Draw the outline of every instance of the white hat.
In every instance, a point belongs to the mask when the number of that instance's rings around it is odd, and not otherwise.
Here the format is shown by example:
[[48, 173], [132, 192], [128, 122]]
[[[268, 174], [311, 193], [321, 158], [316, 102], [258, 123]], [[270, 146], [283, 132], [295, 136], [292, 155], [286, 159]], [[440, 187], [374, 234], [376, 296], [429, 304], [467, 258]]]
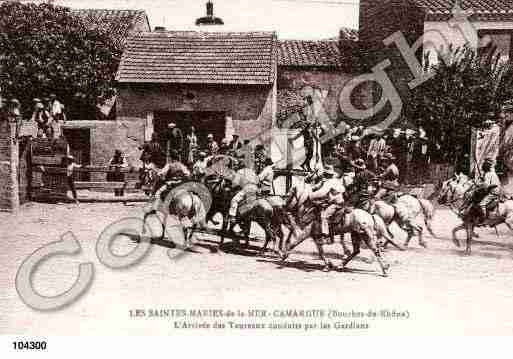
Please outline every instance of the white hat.
[[168, 127], [172, 128], [170, 127], [176, 127], [176, 124], [172, 122], [168, 124]]
[[214, 135], [213, 137], [213, 134], [208, 134], [207, 137], [209, 139], [213, 139]]

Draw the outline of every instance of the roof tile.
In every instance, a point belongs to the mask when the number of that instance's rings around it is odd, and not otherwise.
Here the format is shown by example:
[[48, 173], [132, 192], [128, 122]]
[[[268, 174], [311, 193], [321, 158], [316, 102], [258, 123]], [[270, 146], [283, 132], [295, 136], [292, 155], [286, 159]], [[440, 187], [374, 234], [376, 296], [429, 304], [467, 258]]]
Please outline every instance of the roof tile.
[[171, 31], [169, 32], [144, 32], [130, 38], [122, 58], [117, 77], [118, 82], [178, 83], [261, 84], [270, 84], [274, 83], [276, 62], [275, 49], [276, 35], [270, 32], [224, 33]]
[[301, 66], [324, 67], [341, 67], [340, 54], [338, 43], [338, 41], [332, 40], [311, 41], [297, 40], [285, 40], [279, 42], [278, 53], [278, 64], [281, 66]]
[[[457, 0], [457, 1], [463, 10], [471, 10], [473, 20], [486, 21], [508, 21], [513, 20], [513, 0]], [[428, 20], [437, 21], [446, 20], [450, 18], [455, 4], [455, 0], [413, 0], [416, 4], [426, 10], [426, 16]]]

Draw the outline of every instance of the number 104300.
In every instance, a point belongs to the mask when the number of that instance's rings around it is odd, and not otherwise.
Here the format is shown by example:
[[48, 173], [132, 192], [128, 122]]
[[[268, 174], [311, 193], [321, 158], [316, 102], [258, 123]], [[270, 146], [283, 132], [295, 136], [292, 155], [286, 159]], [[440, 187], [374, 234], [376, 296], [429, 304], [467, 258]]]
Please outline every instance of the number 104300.
[[13, 341], [13, 346], [15, 350], [46, 350], [47, 346], [47, 345], [46, 341]]

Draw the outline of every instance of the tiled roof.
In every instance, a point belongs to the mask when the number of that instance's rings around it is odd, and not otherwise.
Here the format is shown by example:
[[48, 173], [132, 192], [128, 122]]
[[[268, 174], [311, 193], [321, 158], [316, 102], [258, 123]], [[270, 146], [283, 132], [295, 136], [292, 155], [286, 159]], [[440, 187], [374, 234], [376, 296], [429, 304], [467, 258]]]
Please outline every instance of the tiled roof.
[[116, 40], [124, 43], [134, 29], [137, 27], [150, 31], [148, 19], [146, 12], [143, 10], [120, 10], [98, 9], [73, 9], [72, 13], [79, 16], [92, 27], [97, 26], [101, 26], [106, 27], [107, 31], [113, 35]]
[[116, 78], [120, 82], [173, 83], [231, 84], [273, 84], [275, 77], [276, 58], [275, 53], [276, 34], [272, 32], [246, 32], [242, 33], [226, 32], [166, 32], [139, 33], [129, 39]]
[[339, 32], [340, 40], [358, 41], [359, 30], [345, 27], [342, 28], [341, 28]]
[[308, 41], [300, 40], [285, 40], [279, 41], [278, 52], [278, 65], [281, 66], [330, 67], [341, 67], [339, 46], [338, 41], [334, 40]]
[[302, 112], [306, 104], [305, 99], [296, 91], [288, 89], [279, 89], [277, 95], [277, 119], [279, 123], [283, 122], [290, 116], [296, 113]]
[[427, 20], [438, 21], [446, 20], [450, 18], [456, 1], [464, 11], [472, 10], [473, 15], [470, 19], [482, 21], [506, 21], [513, 20], [513, 0], [413, 0], [416, 4], [426, 10], [426, 14]]

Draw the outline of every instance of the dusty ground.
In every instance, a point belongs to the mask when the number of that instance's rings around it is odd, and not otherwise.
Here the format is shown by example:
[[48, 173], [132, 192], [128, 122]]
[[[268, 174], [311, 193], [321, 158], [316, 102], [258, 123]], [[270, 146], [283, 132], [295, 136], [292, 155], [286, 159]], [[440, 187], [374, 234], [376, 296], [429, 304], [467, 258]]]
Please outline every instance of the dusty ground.
[[[0, 275], [0, 333], [69, 334], [172, 334], [175, 318], [148, 318], [149, 309], [220, 309], [246, 312], [250, 309], [263, 309], [272, 313], [278, 309], [313, 309], [343, 312], [375, 310], [378, 314], [384, 309], [408, 312], [409, 319], [376, 319], [320, 318], [334, 327], [336, 322], [367, 322], [368, 330], [347, 330], [343, 333], [460, 334], [513, 334], [513, 235], [501, 226], [499, 238], [492, 230], [480, 230], [481, 238], [474, 244], [472, 257], [463, 256], [461, 249], [456, 249], [450, 239], [450, 230], [459, 222], [448, 210], [438, 210], [434, 228], [440, 239], [427, 237], [429, 249], [420, 248], [415, 238], [406, 252], [388, 251], [385, 256], [392, 265], [389, 279], [381, 277], [376, 263], [367, 263], [372, 254], [366, 249], [349, 267], [351, 271], [322, 273], [321, 263], [313, 253], [315, 248], [310, 242], [302, 244], [285, 264], [270, 256], [257, 256], [253, 246], [247, 250], [237, 250], [229, 243], [219, 248], [217, 244], [218, 238], [213, 236], [201, 237], [203, 242], [178, 260], [174, 257], [183, 251], [154, 244], [149, 253], [139, 264], [123, 270], [113, 270], [102, 265], [96, 256], [95, 247], [98, 236], [110, 223], [125, 217], [141, 217], [141, 204], [92, 204], [70, 205], [29, 204], [17, 214], [0, 213], [0, 261], [2, 268]], [[48, 296], [56, 295], [68, 289], [76, 277], [79, 262], [93, 262], [95, 273], [91, 288], [75, 303], [61, 310], [50, 312], [38, 312], [29, 308], [20, 300], [14, 285], [16, 273], [23, 260], [41, 246], [57, 240], [67, 231], [72, 231], [82, 246], [82, 252], [75, 256], [59, 256], [42, 263], [34, 275], [35, 288], [42, 294]], [[135, 246], [126, 236], [115, 242], [114, 251], [119, 255], [130, 252]], [[320, 325], [320, 319], [289, 319], [270, 314], [261, 321], [279, 323], [308, 321]], [[326, 247], [335, 264], [339, 264], [336, 253], [340, 253], [340, 245]], [[144, 309], [146, 317], [131, 318], [129, 310]], [[404, 235], [395, 228], [396, 235], [402, 243]], [[242, 322], [256, 322], [246, 317]], [[211, 325], [215, 319], [205, 318]]]

